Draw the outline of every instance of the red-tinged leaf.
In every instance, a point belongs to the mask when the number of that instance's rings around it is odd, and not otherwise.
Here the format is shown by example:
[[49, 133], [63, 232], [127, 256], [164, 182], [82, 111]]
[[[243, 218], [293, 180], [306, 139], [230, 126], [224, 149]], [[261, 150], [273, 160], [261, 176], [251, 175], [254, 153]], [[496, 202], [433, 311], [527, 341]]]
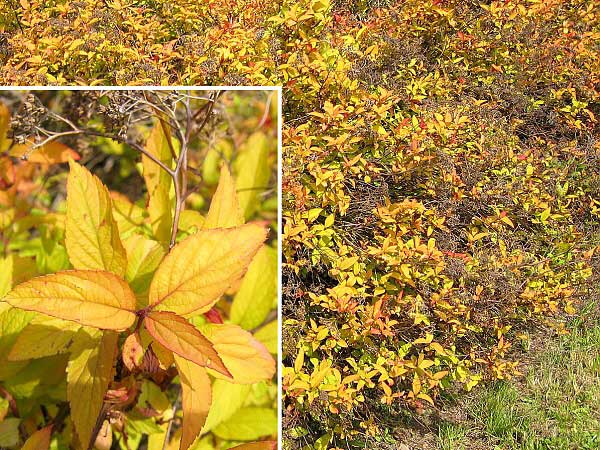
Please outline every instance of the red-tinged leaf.
[[218, 310], [214, 307], [213, 308], [204, 314], [204, 316], [209, 322], [218, 324], [222, 324], [224, 323], [222, 318]]
[[145, 317], [144, 324], [149, 334], [161, 344], [172, 352], [201, 366], [212, 369], [228, 377], [232, 377], [211, 343], [202, 333], [185, 319], [171, 312], [157, 311], [152, 311]]
[[136, 301], [135, 296], [125, 281], [110, 272], [90, 270], [67, 270], [48, 275], [34, 278], [18, 285], [2, 299], [14, 307], [25, 310], [38, 312], [61, 319], [73, 321], [83, 325], [91, 326], [102, 329], [124, 330], [133, 324], [136, 317], [134, 313]]
[[140, 367], [142, 363], [144, 355], [144, 349], [139, 335], [136, 331], [127, 337], [123, 345], [122, 352], [122, 359], [125, 366], [131, 371], [133, 371]]

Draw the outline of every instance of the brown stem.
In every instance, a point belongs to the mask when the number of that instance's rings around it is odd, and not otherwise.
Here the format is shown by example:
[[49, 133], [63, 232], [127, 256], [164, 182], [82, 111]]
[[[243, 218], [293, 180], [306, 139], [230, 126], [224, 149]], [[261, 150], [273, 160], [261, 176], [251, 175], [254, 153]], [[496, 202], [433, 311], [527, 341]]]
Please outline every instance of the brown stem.
[[8, 402], [11, 413], [14, 417], [20, 417], [16, 401], [12, 395], [2, 386], [0, 386], [0, 396], [4, 397]]

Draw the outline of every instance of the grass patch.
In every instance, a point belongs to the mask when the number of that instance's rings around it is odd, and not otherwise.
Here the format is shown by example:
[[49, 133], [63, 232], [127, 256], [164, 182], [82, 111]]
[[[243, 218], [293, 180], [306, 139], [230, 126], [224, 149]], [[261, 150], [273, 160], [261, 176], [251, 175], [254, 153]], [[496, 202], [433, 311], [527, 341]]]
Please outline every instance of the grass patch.
[[524, 379], [498, 382], [480, 389], [457, 406], [468, 414], [457, 423], [442, 421], [438, 426], [436, 448], [442, 450], [456, 450], [481, 448], [509, 450], [566, 450], [575, 449], [588, 450], [600, 448], [600, 345], [600, 326], [597, 322], [592, 326], [584, 320], [574, 324], [571, 333], [549, 343], [545, 341], [538, 352], [534, 351]]

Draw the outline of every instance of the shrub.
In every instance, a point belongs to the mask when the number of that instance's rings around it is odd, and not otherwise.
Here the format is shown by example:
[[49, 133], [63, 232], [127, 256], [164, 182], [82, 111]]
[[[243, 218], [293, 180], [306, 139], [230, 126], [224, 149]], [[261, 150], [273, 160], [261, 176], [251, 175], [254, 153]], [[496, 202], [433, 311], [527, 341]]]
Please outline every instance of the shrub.
[[[536, 328], [564, 333], [564, 316], [576, 314], [582, 299], [592, 291], [598, 266], [598, 102], [598, 5], [587, 0], [462, 2], [451, 0], [384, 2], [330, 2], [326, 0], [281, 1], [276, 3], [212, 1], [209, 14], [202, 5], [186, 5], [185, 26], [179, 24], [173, 48], [163, 31], [181, 18], [166, 14], [165, 3], [108, 7], [137, 24], [142, 13], [157, 26], [140, 29], [145, 45], [158, 45], [154, 52], [125, 43], [97, 53], [135, 51], [133, 66], [114, 56], [114, 72], [81, 63], [56, 44], [38, 50], [33, 37], [45, 30], [26, 25], [22, 31], [7, 21], [10, 46], [3, 75], [6, 82], [44, 80], [61, 83], [82, 80], [235, 84], [281, 84], [284, 89], [284, 282], [284, 426], [287, 447], [382, 447], [396, 421], [410, 411], [419, 413], [452, 385], [470, 389], [482, 380], [515, 376], [520, 368], [514, 347]], [[60, 31], [60, 46], [71, 46], [73, 29], [68, 19]], [[56, 14], [57, 6], [37, 7], [33, 16]], [[45, 52], [53, 65], [39, 58], [28, 61], [30, 51]]]

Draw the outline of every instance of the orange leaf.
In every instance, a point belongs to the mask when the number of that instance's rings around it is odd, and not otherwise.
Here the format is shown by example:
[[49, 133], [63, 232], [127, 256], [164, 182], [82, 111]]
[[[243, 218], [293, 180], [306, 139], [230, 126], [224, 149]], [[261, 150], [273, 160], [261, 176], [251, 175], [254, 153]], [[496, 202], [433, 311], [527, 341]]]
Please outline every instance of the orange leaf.
[[182, 435], [180, 443], [180, 450], [187, 450], [193, 443], [198, 436], [205, 422], [209, 412], [212, 400], [212, 396], [211, 383], [205, 368], [199, 366], [191, 362], [184, 358], [175, 355], [175, 361], [180, 377], [182, 389], [183, 422], [182, 431]]
[[[233, 324], [222, 324], [222, 325], [206, 323], [200, 327], [207, 339], [213, 342], [214, 348], [227, 368], [234, 382], [238, 384], [251, 384], [272, 378], [276, 370], [275, 361], [265, 346], [256, 339], [252, 334]], [[218, 374], [213, 374], [219, 378], [223, 378]]]
[[18, 144], [11, 148], [10, 155], [14, 157], [21, 157], [25, 155], [28, 162], [47, 165], [65, 163], [69, 161], [69, 158], [76, 160], [80, 160], [80, 155], [68, 146], [56, 141], [53, 141], [34, 150], [32, 150], [33, 143]]
[[49, 448], [53, 425], [50, 425], [38, 430], [29, 437], [22, 448], [22, 450], [46, 450]]
[[133, 324], [136, 318], [134, 312], [136, 303], [135, 296], [125, 281], [110, 272], [86, 270], [68, 270], [49, 275], [34, 278], [18, 285], [2, 299], [14, 307], [25, 310], [32, 311], [102, 329], [121, 330], [126, 329]]
[[152, 311], [145, 318], [144, 323], [147, 330], [152, 337], [165, 347], [178, 355], [203, 367], [210, 368], [229, 377], [232, 377], [214, 348], [212, 343], [196, 328], [185, 319], [171, 312], [156, 311]]
[[134, 332], [128, 336], [124, 342], [122, 350], [122, 359], [124, 364], [130, 371], [134, 371], [135, 369], [139, 367], [142, 362], [144, 354], [144, 349], [142, 345], [140, 337], [138, 333]]

